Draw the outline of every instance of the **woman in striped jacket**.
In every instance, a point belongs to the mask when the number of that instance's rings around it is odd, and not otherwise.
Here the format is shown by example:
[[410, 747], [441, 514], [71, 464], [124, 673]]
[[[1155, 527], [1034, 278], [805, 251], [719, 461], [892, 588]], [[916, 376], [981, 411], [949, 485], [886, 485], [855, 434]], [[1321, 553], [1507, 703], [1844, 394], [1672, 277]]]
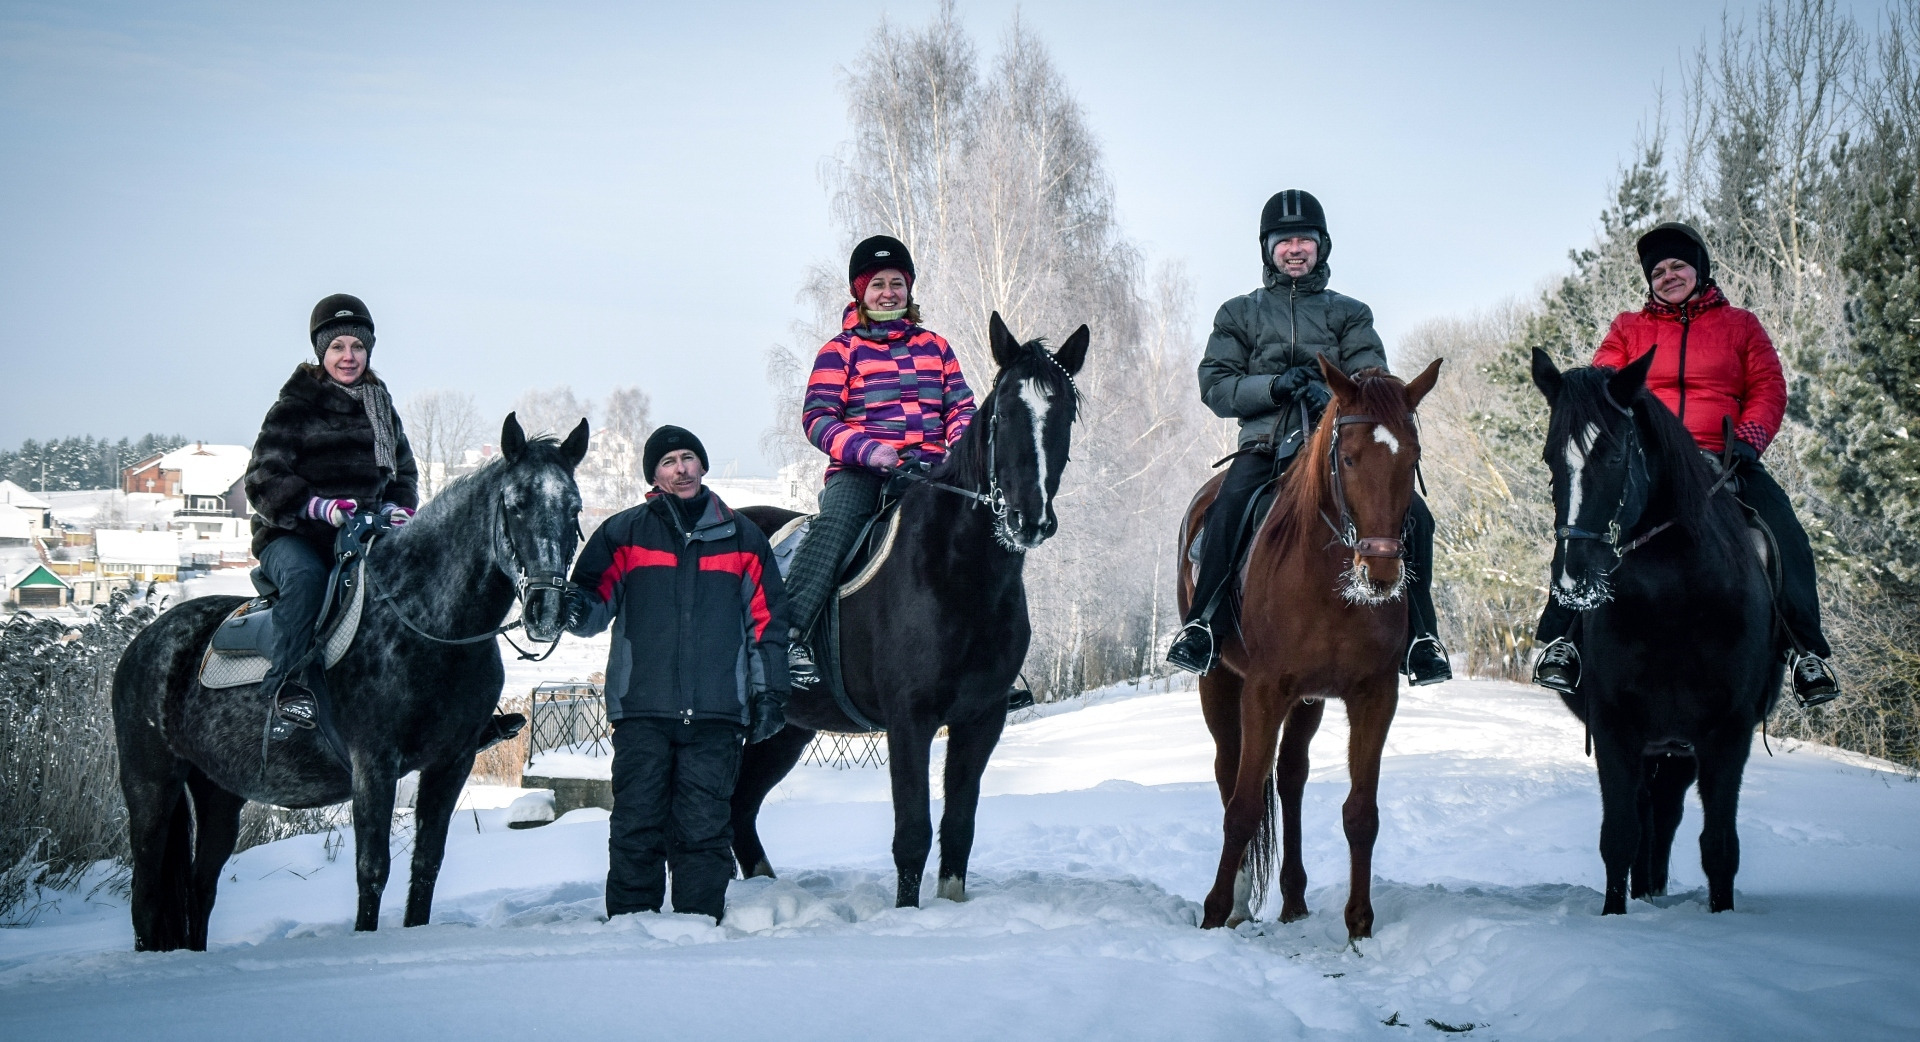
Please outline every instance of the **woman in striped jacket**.
[[975, 402], [947, 340], [920, 325], [919, 309], [912, 301], [914, 266], [906, 246], [885, 235], [868, 238], [855, 247], [848, 267], [852, 300], [845, 309], [842, 332], [818, 351], [805, 394], [802, 421], [807, 438], [831, 458], [818, 513], [788, 575], [790, 666], [793, 682], [801, 687], [817, 683], [820, 674], [806, 638], [836, 581], [838, 568], [862, 526], [875, 512], [886, 474], [904, 464], [937, 464], [964, 432], [975, 413]]

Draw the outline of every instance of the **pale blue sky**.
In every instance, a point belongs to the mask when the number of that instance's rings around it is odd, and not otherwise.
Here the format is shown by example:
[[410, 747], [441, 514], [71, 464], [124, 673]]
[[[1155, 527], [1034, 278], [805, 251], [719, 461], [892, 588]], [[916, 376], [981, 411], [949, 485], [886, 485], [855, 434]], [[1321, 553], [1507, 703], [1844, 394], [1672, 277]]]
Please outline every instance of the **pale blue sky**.
[[[622, 383], [651, 392], [657, 421], [687, 424], [744, 473], [768, 473], [758, 441], [773, 411], [762, 369], [767, 345], [788, 340], [806, 265], [842, 261], [819, 172], [848, 131], [839, 81], [881, 15], [918, 26], [934, 1], [802, 4], [0, 3], [0, 374], [0, 447], [31, 437], [159, 431], [245, 443], [304, 347], [306, 313], [322, 294], [361, 294], [380, 324], [374, 363], [401, 397], [433, 387], [474, 392], [492, 427], [523, 388], [564, 383], [595, 397]], [[1152, 260], [1180, 259], [1194, 280], [1196, 338], [1218, 302], [1258, 283], [1254, 230], [1262, 201], [1280, 187], [1307, 187], [1325, 202], [1336, 243], [1334, 286], [1371, 303], [1390, 342], [1420, 322], [1530, 292], [1590, 238], [1609, 180], [1665, 86], [1674, 93], [1681, 56], [1720, 20], [1720, 3], [1239, 4], [1024, 3], [1020, 17], [1045, 41], [1103, 143], [1124, 226]], [[959, 14], [990, 56], [1016, 5], [971, 1]]]

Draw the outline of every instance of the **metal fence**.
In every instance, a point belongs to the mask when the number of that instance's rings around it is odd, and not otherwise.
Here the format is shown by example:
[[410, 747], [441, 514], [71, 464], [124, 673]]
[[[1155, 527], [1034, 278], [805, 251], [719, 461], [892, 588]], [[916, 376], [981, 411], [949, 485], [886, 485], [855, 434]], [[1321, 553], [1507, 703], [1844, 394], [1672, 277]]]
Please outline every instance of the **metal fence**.
[[[611, 725], [607, 719], [602, 688], [589, 682], [544, 682], [532, 689], [528, 725], [527, 764], [544, 751], [562, 749], [589, 755], [611, 756]], [[888, 762], [885, 734], [818, 732], [802, 754], [801, 764], [843, 769], [865, 767], [884, 768]]]
[[556, 749], [565, 749], [591, 755], [612, 755], [611, 726], [607, 719], [603, 694], [599, 685], [583, 682], [544, 682], [532, 690], [528, 726], [527, 763], [531, 764], [536, 754]]

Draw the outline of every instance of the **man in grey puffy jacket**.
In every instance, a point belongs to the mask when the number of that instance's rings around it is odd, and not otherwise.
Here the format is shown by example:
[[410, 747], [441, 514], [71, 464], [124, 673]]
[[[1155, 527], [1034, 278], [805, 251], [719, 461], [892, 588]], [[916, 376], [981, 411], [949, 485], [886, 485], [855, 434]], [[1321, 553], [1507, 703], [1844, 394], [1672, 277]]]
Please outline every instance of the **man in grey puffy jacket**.
[[[1221, 305], [1197, 375], [1203, 400], [1218, 416], [1240, 420], [1239, 448], [1204, 523], [1195, 595], [1186, 623], [1167, 654], [1170, 664], [1203, 675], [1217, 659], [1219, 642], [1214, 628], [1231, 617], [1217, 613], [1227, 580], [1240, 556], [1239, 529], [1248, 504], [1258, 490], [1292, 463], [1331, 396], [1318, 369], [1317, 357], [1323, 354], [1346, 374], [1387, 366], [1384, 347], [1367, 304], [1328, 289], [1331, 242], [1321, 204], [1308, 192], [1292, 189], [1275, 194], [1263, 209], [1259, 233], [1265, 285]], [[1440, 682], [1452, 676], [1444, 650], [1437, 639], [1431, 589], [1433, 519], [1418, 494], [1411, 505], [1414, 529], [1409, 545], [1410, 642], [1403, 668], [1414, 685]]]

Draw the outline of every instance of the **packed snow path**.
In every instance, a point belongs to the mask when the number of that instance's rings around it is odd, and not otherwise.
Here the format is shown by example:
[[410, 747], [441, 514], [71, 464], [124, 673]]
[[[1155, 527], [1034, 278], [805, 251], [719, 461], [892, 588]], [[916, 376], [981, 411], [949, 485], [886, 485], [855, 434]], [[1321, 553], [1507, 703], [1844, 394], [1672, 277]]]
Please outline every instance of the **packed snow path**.
[[1735, 913], [1708, 915], [1697, 852], [1698, 804], [1692, 796], [1674, 856], [1672, 896], [1600, 919], [1599, 797], [1578, 724], [1550, 695], [1513, 685], [1459, 682], [1404, 693], [1383, 772], [1376, 937], [1348, 948], [1341, 919], [1347, 856], [1337, 810], [1347, 791], [1338, 708], [1317, 740], [1304, 816], [1311, 918], [1204, 933], [1193, 926], [1218, 853], [1220, 808], [1210, 780], [1211, 751], [1193, 692], [1108, 692], [1008, 730], [987, 774], [968, 903], [928, 899], [922, 910], [891, 909], [890, 814], [883, 771], [798, 769], [763, 813], [763, 830], [781, 879], [735, 882], [726, 925], [666, 914], [599, 922], [606, 836], [604, 812], [580, 811], [544, 829], [506, 831], [503, 811], [465, 810], [455, 822], [431, 927], [399, 929], [406, 859], [398, 858], [381, 932], [354, 936], [351, 853], [330, 860], [318, 836], [251, 849], [233, 859], [212, 921], [213, 952], [134, 955], [123, 901], [61, 896], [29, 928], [0, 930], [0, 1038], [306, 1038], [1021, 1039], [1434, 1038], [1470, 1026], [1469, 1039], [1920, 1038], [1920, 784], [1882, 763], [1790, 741], [1755, 751], [1741, 801], [1742, 862]]

